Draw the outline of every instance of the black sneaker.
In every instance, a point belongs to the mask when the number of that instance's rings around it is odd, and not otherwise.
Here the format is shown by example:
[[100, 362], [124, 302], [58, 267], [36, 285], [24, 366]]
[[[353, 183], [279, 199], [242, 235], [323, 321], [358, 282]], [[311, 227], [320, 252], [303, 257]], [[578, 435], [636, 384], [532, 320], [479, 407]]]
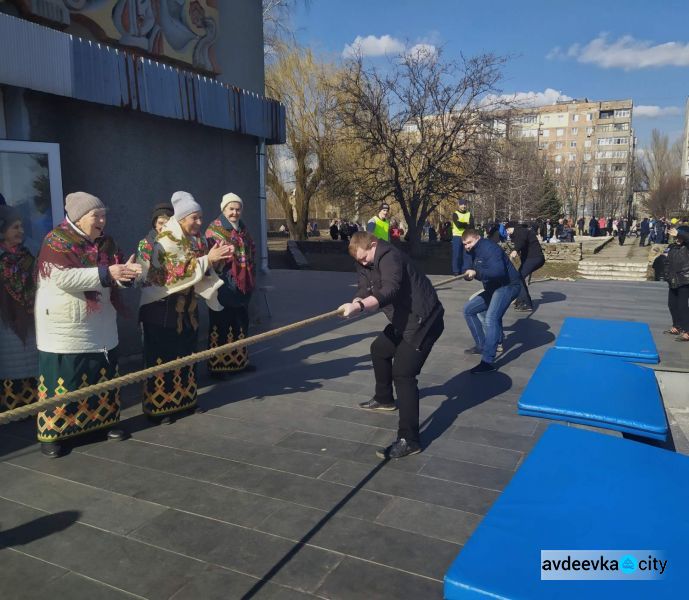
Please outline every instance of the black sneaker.
[[396, 459], [411, 455], [420, 453], [421, 451], [419, 444], [412, 442], [408, 443], [404, 438], [401, 438], [385, 449], [380, 449], [375, 452], [377, 456], [382, 459]]
[[493, 372], [497, 370], [494, 364], [486, 362], [482, 360], [478, 365], [469, 370], [471, 374], [479, 374]]
[[107, 433], [107, 439], [117, 441], [122, 441], [128, 439], [129, 435], [128, 433], [121, 429], [110, 429]]
[[364, 402], [359, 403], [359, 407], [363, 409], [370, 410], [388, 411], [392, 411], [396, 410], [396, 405], [393, 403], [381, 403], [373, 398], [372, 399]]
[[478, 355], [482, 354], [482, 350], [480, 349], [476, 346], [473, 346], [475, 347], [465, 349], [463, 354], [472, 355]]
[[515, 305], [515, 310], [519, 312], [531, 312], [533, 311], [533, 307], [525, 304]]

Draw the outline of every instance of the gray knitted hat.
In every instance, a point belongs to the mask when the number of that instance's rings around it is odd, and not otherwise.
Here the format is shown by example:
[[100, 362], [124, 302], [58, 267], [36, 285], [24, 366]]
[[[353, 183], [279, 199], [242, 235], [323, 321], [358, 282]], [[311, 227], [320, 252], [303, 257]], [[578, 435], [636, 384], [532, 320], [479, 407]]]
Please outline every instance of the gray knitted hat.
[[191, 214], [197, 212], [202, 212], [202, 207], [198, 204], [190, 193], [183, 191], [177, 191], [172, 196], [171, 200], [174, 210], [174, 218], [178, 221]]
[[106, 208], [100, 199], [93, 195], [85, 192], [75, 192], [67, 195], [65, 199], [65, 209], [68, 217], [74, 224], [85, 215], [91, 211], [97, 209], [104, 209]]

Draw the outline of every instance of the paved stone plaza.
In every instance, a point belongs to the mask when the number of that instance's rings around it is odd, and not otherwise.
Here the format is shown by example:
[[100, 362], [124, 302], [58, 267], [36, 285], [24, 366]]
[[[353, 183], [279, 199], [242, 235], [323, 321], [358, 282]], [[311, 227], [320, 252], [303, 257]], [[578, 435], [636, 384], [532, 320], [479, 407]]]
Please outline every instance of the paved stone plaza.
[[[661, 334], [668, 324], [665, 283], [576, 281], [535, 283], [531, 289], [538, 308], [529, 316], [509, 310], [505, 321], [507, 337], [498, 373], [471, 377], [467, 370], [479, 361], [462, 353], [472, 343], [460, 310], [479, 284], [462, 282], [444, 286], [439, 293], [446, 309], [446, 328], [420, 377], [424, 453], [386, 464], [375, 458], [375, 449], [393, 441], [397, 414], [376, 414], [356, 409], [357, 402], [370, 397], [374, 383], [368, 353], [371, 340], [386, 322], [383, 316], [328, 321], [251, 348], [258, 372], [203, 388], [200, 402], [208, 412], [181, 419], [170, 426], [149, 427], [141, 415], [134, 388], [127, 389], [123, 423], [133, 436], [126, 442], [93, 442], [74, 449], [67, 457], [51, 461], [40, 455], [31, 422], [0, 427], [0, 569], [0, 598], [46, 598], [84, 599], [139, 598], [184, 600], [249, 598], [428, 599], [442, 597], [442, 579], [447, 568], [546, 427], [546, 422], [516, 415], [517, 398], [546, 349], [552, 345], [565, 316], [640, 320], [650, 324], [665, 367], [687, 367], [689, 347]], [[268, 301], [273, 318], [266, 329], [334, 309], [353, 295], [353, 273], [272, 271]], [[614, 395], [616, 386], [602, 373], [598, 381], [581, 381], [575, 373], [563, 373], [562, 386], [575, 386], [585, 395], [595, 388]], [[672, 425], [677, 450], [689, 454], [689, 444], [678, 426]]]

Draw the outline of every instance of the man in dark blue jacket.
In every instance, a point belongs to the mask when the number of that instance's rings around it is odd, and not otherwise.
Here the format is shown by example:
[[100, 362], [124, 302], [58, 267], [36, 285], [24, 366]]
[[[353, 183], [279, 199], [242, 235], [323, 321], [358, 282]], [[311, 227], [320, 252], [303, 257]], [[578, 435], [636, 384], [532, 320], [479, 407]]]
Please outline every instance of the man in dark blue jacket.
[[502, 319], [506, 311], [514, 299], [519, 295], [521, 287], [521, 277], [499, 245], [487, 239], [482, 239], [476, 230], [470, 229], [465, 231], [462, 237], [466, 256], [465, 264], [469, 267], [464, 274], [465, 280], [477, 279], [483, 283], [484, 291], [469, 301], [464, 308], [464, 314], [467, 324], [475, 342], [475, 351], [481, 353], [481, 362], [469, 372], [475, 374], [496, 371], [494, 364], [497, 348], [503, 337]]

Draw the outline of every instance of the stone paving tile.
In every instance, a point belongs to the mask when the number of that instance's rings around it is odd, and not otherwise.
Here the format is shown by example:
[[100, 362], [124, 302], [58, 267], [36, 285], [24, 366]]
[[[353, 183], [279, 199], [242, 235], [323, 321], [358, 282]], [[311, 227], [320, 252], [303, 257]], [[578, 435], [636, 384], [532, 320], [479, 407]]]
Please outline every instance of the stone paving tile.
[[[73, 453], [69, 457], [69, 461], [47, 461], [37, 451], [32, 454], [14, 459], [16, 463], [43, 473], [55, 475], [81, 483], [160, 505], [165, 508], [170, 507], [193, 512], [251, 528], [283, 505], [283, 501], [201, 481], [119, 463], [112, 463], [96, 457]], [[114, 512], [110, 519], [125, 519], [126, 513]]]
[[251, 598], [257, 600], [305, 600], [319, 597], [268, 582], [263, 584], [260, 579], [215, 566], [209, 566], [201, 573], [193, 578], [169, 600], [227, 600], [246, 597], [251, 591]]
[[514, 474], [513, 470], [502, 469], [466, 462], [446, 459], [438, 457], [430, 457], [425, 465], [421, 467], [419, 474], [422, 475], [497, 491], [502, 491]]
[[138, 597], [40, 560], [11, 549], [1, 549], [0, 554], [0, 563], [4, 569], [0, 578], [0, 598], [11, 600], [34, 600], [38, 598], [67, 598], [71, 600], [131, 600]]
[[211, 435], [205, 430], [200, 430], [197, 425], [178, 427], [176, 423], [173, 433], [170, 428], [157, 428], [137, 433], [135, 440], [226, 459], [312, 477], [317, 477], [331, 466], [335, 460], [324, 455], [316, 457], [296, 451], [290, 452], [285, 445], [278, 448], [271, 445], [256, 444], [216, 435]]
[[524, 452], [529, 452], [540, 436], [537, 428], [533, 436], [526, 436], [515, 434], [496, 431], [473, 426], [471, 427], [461, 424], [453, 426], [447, 435], [451, 438], [466, 442], [483, 445]]
[[400, 497], [396, 497], [376, 519], [376, 522], [407, 531], [413, 532], [458, 544], [457, 553], [459, 552], [459, 546], [465, 544], [483, 517], [472, 513]]
[[405, 598], [421, 599], [442, 598], [442, 582], [417, 576], [363, 561], [347, 557], [340, 564], [325, 580], [318, 591], [323, 597], [333, 600], [369, 600], [382, 598], [399, 599]]
[[[277, 444], [282, 448], [292, 448], [318, 455], [325, 454], [333, 459], [333, 462], [341, 458], [373, 466], [381, 464], [381, 459], [377, 457], [375, 453], [380, 447], [373, 445], [354, 442], [302, 432], [295, 432]], [[417, 472], [431, 457], [421, 453], [407, 458], [406, 460], [388, 462], [387, 467], [407, 472]]]
[[362, 559], [441, 580], [457, 552], [456, 544], [380, 524], [303, 507], [291, 505], [272, 515], [259, 526], [259, 530]]
[[[364, 489], [391, 495], [467, 511], [477, 514], [485, 514], [500, 493], [493, 490], [402, 472], [382, 467], [364, 484]], [[320, 478], [328, 481], [350, 485], [355, 485], [371, 473], [368, 466], [348, 461], [340, 460]]]
[[498, 468], [511, 470], [515, 469], [523, 455], [521, 452], [507, 449], [479, 444], [451, 438], [447, 436], [429, 440], [422, 430], [421, 439], [425, 448], [424, 454], [468, 462]]
[[341, 504], [341, 514], [350, 514], [362, 518], [372, 520], [381, 512], [391, 499], [387, 494], [355, 489], [368, 473], [363, 474], [361, 479], [344, 485], [323, 479], [314, 479], [238, 464], [219, 479], [218, 483], [270, 497], [328, 511]]
[[203, 564], [197, 561], [117, 535], [74, 522], [78, 515], [76, 510], [56, 514], [39, 511], [0, 499], [0, 512], [2, 516], [3, 530], [0, 534], [0, 546], [21, 546], [21, 552], [95, 580], [153, 600], [165, 600], [172, 595], [194, 575], [202, 570]]
[[286, 585], [299, 591], [314, 592], [330, 571], [336, 567], [342, 559], [342, 555], [306, 545], [295, 551], [294, 542], [260, 532], [197, 516], [170, 510], [130, 534], [132, 538], [206, 562], [226, 567], [260, 578], [271, 574], [271, 582]]
[[30, 507], [48, 512], [58, 512], [66, 509], [80, 511], [79, 521], [124, 535], [152, 518], [164, 512], [165, 508], [152, 503], [50, 476], [27, 469], [12, 466], [6, 463], [0, 463], [0, 478], [3, 482], [0, 492], [1, 497]]

